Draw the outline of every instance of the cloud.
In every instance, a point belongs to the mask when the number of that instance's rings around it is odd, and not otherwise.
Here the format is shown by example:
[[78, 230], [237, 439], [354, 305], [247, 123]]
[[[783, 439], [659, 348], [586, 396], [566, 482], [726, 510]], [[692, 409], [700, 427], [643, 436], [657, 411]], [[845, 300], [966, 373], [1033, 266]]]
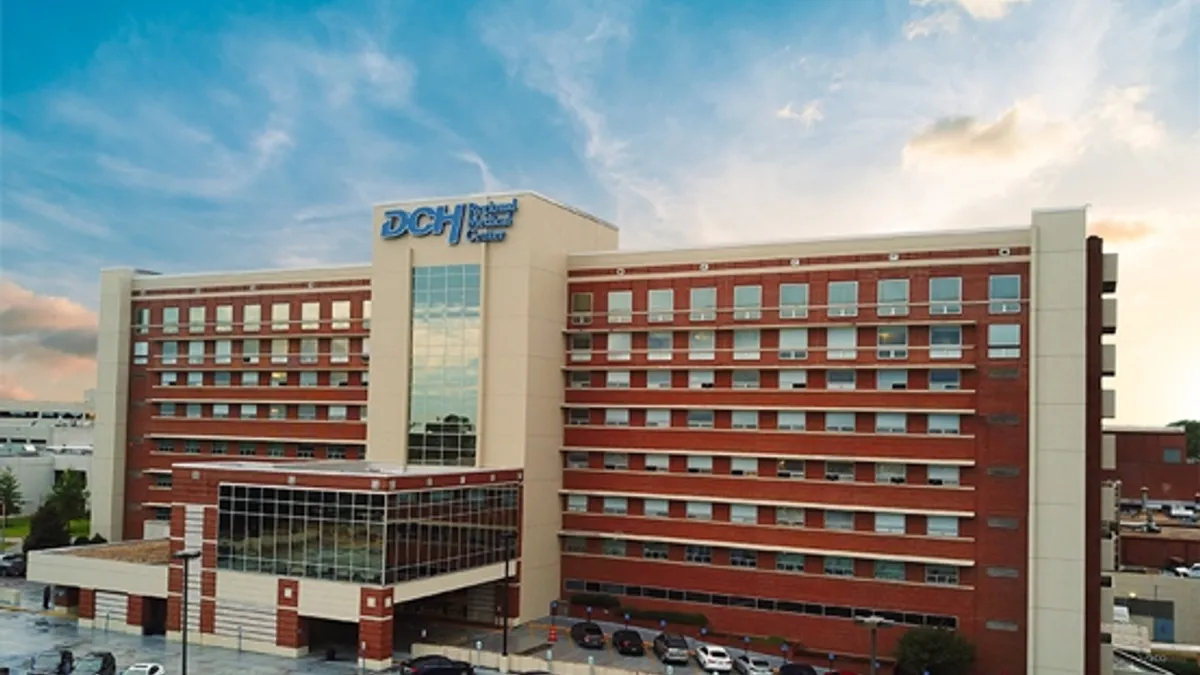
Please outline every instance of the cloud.
[[822, 104], [820, 100], [814, 100], [803, 105], [800, 111], [795, 111], [790, 102], [776, 112], [776, 116], [781, 119], [797, 121], [806, 128], [811, 128], [817, 123], [825, 119], [822, 109]]
[[961, 24], [960, 15], [952, 10], [943, 10], [910, 21], [904, 24], [903, 30], [905, 37], [910, 40], [941, 34], [956, 33], [959, 29]]
[[0, 374], [0, 400], [33, 400], [37, 398], [33, 393], [12, 381], [10, 377], [6, 375]]
[[13, 395], [21, 394], [21, 398], [78, 399], [84, 390], [95, 386], [95, 375], [97, 340], [97, 315], [80, 304], [65, 298], [40, 295], [9, 281], [1, 281], [0, 286], [0, 366], [6, 377], [0, 384]]
[[1109, 219], [1089, 221], [1089, 233], [1103, 238], [1106, 243], [1120, 244], [1140, 241], [1154, 234], [1154, 228], [1149, 222], [1142, 220], [1128, 221]]
[[509, 189], [507, 185], [496, 177], [489, 166], [479, 155], [473, 152], [463, 152], [456, 155], [459, 159], [478, 168], [483, 185], [483, 191], [488, 193], [505, 191]]
[[982, 122], [971, 116], [946, 117], [938, 120], [911, 138], [903, 148], [906, 158], [918, 161], [924, 158], [970, 159], [992, 161], [1008, 161], [1022, 159], [1034, 154], [1057, 156], [1078, 139], [1079, 133], [1070, 123], [1049, 119], [1038, 103], [1033, 101], [1017, 103], [992, 122]]
[[995, 21], [1007, 17], [1016, 5], [1029, 4], [1030, 0], [912, 0], [913, 5], [922, 7], [934, 5], [954, 5], [964, 11], [973, 19], [981, 21]]

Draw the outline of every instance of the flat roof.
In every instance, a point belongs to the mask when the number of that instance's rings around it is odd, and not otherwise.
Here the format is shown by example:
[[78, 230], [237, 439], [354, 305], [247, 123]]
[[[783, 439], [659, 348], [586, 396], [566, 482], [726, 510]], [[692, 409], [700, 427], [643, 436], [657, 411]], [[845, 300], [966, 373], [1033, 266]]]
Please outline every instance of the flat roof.
[[1102, 432], [1131, 433], [1178, 434], [1184, 434], [1185, 430], [1181, 427], [1165, 426], [1149, 426], [1127, 425], [1105, 425]]
[[[1173, 540], [1200, 540], [1200, 527], [1192, 527], [1158, 522], [1160, 528], [1159, 532], [1146, 532], [1133, 529], [1121, 531], [1120, 536], [1125, 537], [1154, 538]], [[1122, 521], [1122, 528], [1126, 527], [1126, 523]]]
[[473, 474], [520, 470], [519, 467], [491, 468], [407, 465], [402, 464], [377, 462], [366, 460], [310, 460], [299, 462], [232, 461], [188, 462], [175, 463], [173, 467], [189, 469], [242, 471], [272, 473], [294, 473], [372, 476], [425, 476]]
[[168, 565], [171, 559], [170, 541], [166, 539], [157, 539], [153, 540], [135, 540], [113, 543], [87, 545], [58, 550], [53, 552], [82, 558], [99, 559], [137, 564], [163, 566]]

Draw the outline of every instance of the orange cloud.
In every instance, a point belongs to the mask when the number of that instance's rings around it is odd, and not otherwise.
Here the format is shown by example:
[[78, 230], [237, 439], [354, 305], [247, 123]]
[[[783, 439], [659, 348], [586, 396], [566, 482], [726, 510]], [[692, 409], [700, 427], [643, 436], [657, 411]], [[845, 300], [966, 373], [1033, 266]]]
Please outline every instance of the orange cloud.
[[1093, 221], [1089, 226], [1090, 234], [1098, 236], [1111, 243], [1127, 243], [1142, 240], [1153, 234], [1155, 230], [1150, 224], [1144, 221], [1127, 221], [1111, 219]]
[[40, 295], [10, 281], [0, 282], [0, 369], [5, 372], [0, 384], [0, 398], [78, 400], [84, 390], [95, 386], [97, 335], [97, 314], [69, 298]]
[[13, 381], [6, 375], [0, 375], [0, 399], [7, 400], [32, 400], [37, 397], [31, 392]]

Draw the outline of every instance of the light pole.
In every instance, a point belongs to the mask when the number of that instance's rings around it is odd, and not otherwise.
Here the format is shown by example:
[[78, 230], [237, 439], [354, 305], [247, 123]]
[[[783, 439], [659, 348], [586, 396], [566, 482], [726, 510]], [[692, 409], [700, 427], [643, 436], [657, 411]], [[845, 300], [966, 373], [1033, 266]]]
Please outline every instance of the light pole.
[[880, 628], [886, 628], [895, 624], [892, 621], [876, 615], [862, 617], [856, 617], [855, 621], [858, 625], [867, 627], [870, 632], [870, 662], [869, 671], [870, 675], [878, 675], [878, 632]]
[[201, 551], [197, 549], [184, 549], [173, 553], [172, 557], [183, 562], [183, 580], [181, 626], [181, 675], [188, 675], [188, 661], [187, 654], [189, 614], [188, 600], [190, 581], [190, 562], [201, 557]]
[[502, 656], [507, 664], [508, 650], [509, 624], [510, 606], [511, 572], [510, 567], [514, 552], [516, 536], [514, 532], [506, 531], [501, 535], [504, 541], [505, 554], [504, 561], [504, 593], [502, 601], [503, 623]]

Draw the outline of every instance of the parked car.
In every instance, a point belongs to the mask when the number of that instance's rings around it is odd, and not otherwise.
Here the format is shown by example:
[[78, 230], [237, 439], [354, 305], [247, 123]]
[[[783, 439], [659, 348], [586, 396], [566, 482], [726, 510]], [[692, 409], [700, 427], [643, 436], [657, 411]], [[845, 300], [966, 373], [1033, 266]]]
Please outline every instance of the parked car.
[[117, 675], [116, 659], [110, 652], [88, 652], [75, 661], [72, 675]]
[[773, 669], [770, 663], [764, 658], [760, 656], [750, 655], [743, 653], [735, 658], [733, 661], [734, 668], [744, 675], [772, 675]]
[[722, 647], [711, 645], [700, 645], [695, 650], [696, 661], [705, 672], [728, 672], [732, 670], [732, 660], [729, 653]]
[[794, 663], [784, 663], [779, 667], [778, 675], [819, 675], [814, 667], [808, 664]]
[[131, 666], [124, 671], [122, 675], [166, 675], [166, 670], [162, 665], [153, 663], [138, 663]]
[[611, 639], [613, 646], [619, 654], [629, 656], [643, 656], [645, 652], [643, 639], [640, 633], [634, 630], [628, 629], [622, 629], [614, 632]]
[[593, 622], [587, 621], [575, 623], [570, 630], [571, 639], [578, 647], [589, 649], [602, 649], [605, 644], [605, 639], [603, 631], [600, 626]]
[[652, 647], [655, 654], [663, 663], [670, 663], [686, 665], [691, 658], [687, 641], [683, 636], [675, 634], [659, 633], [652, 642]]
[[1184, 566], [1176, 567], [1174, 571], [1178, 577], [1200, 578], [1200, 563], [1195, 563], [1190, 566]]
[[469, 663], [452, 659], [442, 655], [426, 655], [402, 662], [399, 670], [406, 675], [474, 675], [474, 667]]
[[71, 675], [74, 663], [74, 656], [70, 650], [62, 649], [52, 649], [39, 653], [34, 657], [30, 671], [30, 675]]
[[8, 554], [0, 554], [0, 577], [25, 577], [26, 564], [24, 554], [18, 553], [12, 553]]

